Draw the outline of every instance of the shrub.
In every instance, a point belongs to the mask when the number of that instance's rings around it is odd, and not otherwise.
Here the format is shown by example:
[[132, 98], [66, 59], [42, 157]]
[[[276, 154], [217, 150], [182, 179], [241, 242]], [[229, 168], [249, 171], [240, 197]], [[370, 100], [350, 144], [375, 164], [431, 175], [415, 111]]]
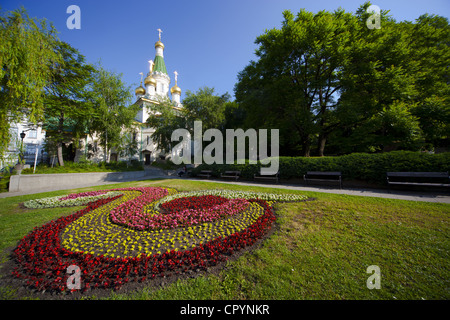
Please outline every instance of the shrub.
[[[308, 171], [341, 171], [344, 180], [360, 180], [380, 184], [385, 184], [386, 177], [385, 174], [390, 171], [418, 171], [431, 172], [433, 171], [444, 172], [450, 171], [450, 153], [432, 154], [418, 152], [404, 151], [394, 151], [394, 152], [374, 154], [362, 153], [355, 153], [347, 155], [334, 157], [313, 157], [309, 158], [301, 157], [280, 157], [279, 170], [281, 179], [290, 179], [295, 178], [302, 179], [304, 174]], [[253, 175], [258, 173], [262, 164], [247, 164], [211, 164], [213, 165], [202, 164], [192, 171], [194, 177], [202, 170], [212, 170], [213, 177], [220, 177], [220, 174], [228, 170], [240, 170], [242, 179], [253, 179]]]

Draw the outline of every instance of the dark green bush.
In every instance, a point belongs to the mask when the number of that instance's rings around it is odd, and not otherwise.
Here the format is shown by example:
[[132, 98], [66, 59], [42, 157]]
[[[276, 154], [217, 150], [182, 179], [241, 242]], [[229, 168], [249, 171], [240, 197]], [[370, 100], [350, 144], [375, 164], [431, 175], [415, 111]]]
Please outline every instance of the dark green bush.
[[[338, 171], [342, 172], [344, 180], [359, 180], [381, 184], [385, 184], [386, 176], [386, 172], [393, 171], [404, 171], [445, 172], [450, 171], [450, 153], [432, 154], [407, 151], [397, 151], [393, 152], [376, 154], [358, 153], [335, 157], [314, 157], [310, 158], [300, 157], [280, 157], [279, 171], [281, 179], [290, 179], [295, 178], [302, 179], [304, 174], [308, 171]], [[247, 179], [253, 179], [253, 175], [259, 173], [261, 164], [247, 164], [225, 164], [221, 165], [215, 164], [210, 165], [202, 164], [193, 170], [194, 176], [202, 170], [212, 170], [213, 176], [218, 177], [225, 171], [230, 170], [240, 170], [242, 178]]]

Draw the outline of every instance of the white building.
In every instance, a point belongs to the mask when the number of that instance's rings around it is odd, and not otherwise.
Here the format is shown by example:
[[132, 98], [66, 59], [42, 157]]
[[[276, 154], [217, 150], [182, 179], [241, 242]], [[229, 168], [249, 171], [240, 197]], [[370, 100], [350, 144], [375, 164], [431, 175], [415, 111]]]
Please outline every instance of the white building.
[[11, 124], [10, 131], [11, 139], [4, 160], [0, 165], [0, 169], [6, 166], [14, 166], [19, 160], [20, 149], [22, 148], [25, 164], [33, 166], [35, 162], [39, 163], [47, 160], [47, 155], [44, 149], [45, 141], [45, 132], [41, 126], [30, 124], [26, 121], [21, 121], [23, 122]]

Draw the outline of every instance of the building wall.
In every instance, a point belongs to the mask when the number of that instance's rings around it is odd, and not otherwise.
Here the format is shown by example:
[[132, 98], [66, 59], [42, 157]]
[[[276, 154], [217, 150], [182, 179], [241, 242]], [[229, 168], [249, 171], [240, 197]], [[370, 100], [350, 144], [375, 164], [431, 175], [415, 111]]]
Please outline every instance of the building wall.
[[[33, 126], [24, 120], [20, 123], [16, 123], [12, 124], [10, 130], [11, 138], [7, 152], [5, 156], [5, 160], [0, 163], [0, 168], [7, 166], [13, 166], [18, 163], [19, 154], [22, 141], [20, 134], [24, 131], [25, 137], [23, 140], [23, 144], [25, 163], [26, 164], [34, 165], [35, 159], [38, 164], [47, 160], [48, 156], [45, 150], [45, 131], [39, 126]], [[36, 155], [36, 150], [37, 152], [37, 158]]]

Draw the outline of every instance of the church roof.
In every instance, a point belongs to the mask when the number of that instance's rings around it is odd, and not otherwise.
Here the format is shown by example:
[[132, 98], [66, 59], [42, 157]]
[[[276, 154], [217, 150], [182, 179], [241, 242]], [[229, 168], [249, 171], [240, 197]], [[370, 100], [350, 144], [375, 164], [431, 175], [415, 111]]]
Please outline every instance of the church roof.
[[[89, 131], [86, 125], [87, 124], [78, 124], [75, 120], [68, 118], [64, 118], [63, 126], [62, 130], [66, 133], [70, 133], [74, 132], [77, 126], [80, 126], [83, 131], [87, 134]], [[43, 125], [43, 129], [47, 131], [55, 131], [59, 130], [59, 118], [55, 117], [50, 117], [48, 118], [47, 118]]]
[[160, 72], [166, 74], [168, 74], [167, 71], [163, 57], [157, 55], [155, 58], [153, 70], [153, 72]]

